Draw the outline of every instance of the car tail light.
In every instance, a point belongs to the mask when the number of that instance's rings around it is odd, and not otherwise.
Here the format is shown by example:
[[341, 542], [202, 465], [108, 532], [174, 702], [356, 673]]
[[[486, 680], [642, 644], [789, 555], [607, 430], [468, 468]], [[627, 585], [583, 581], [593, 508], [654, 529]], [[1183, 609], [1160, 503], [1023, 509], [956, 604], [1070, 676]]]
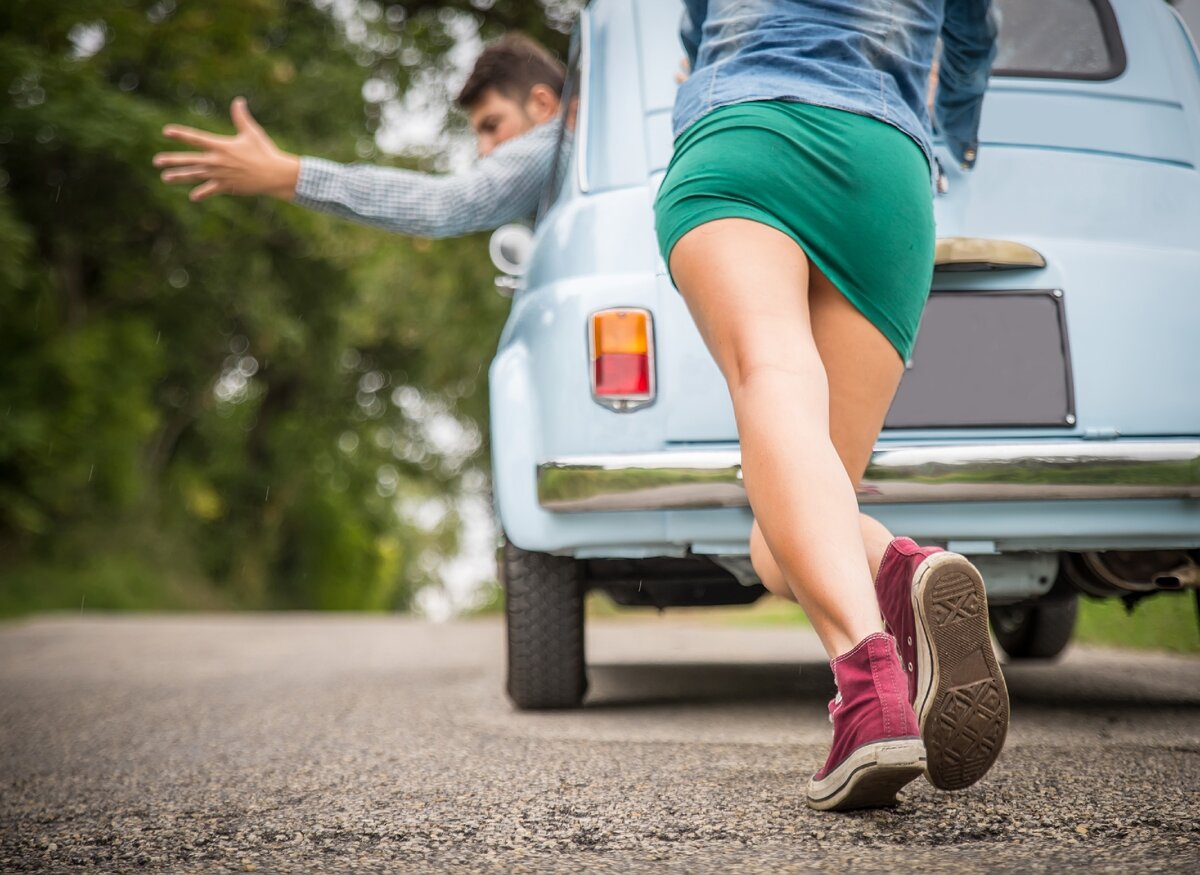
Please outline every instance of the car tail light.
[[628, 411], [652, 403], [655, 392], [653, 325], [652, 316], [646, 309], [614, 308], [593, 313], [590, 318], [589, 339], [592, 393], [596, 401], [617, 411]]

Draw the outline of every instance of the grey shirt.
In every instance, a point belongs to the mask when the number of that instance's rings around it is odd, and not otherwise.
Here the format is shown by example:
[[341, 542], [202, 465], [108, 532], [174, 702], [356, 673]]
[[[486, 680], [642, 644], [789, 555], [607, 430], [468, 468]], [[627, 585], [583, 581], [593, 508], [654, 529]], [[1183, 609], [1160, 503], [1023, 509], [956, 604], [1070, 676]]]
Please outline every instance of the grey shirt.
[[314, 157], [302, 156], [294, 200], [298, 205], [406, 235], [436, 238], [450, 237], [493, 228], [518, 219], [532, 218], [537, 210], [539, 196], [552, 171], [561, 124], [557, 118], [501, 144], [464, 174], [438, 175], [397, 168], [358, 164], [346, 165]]

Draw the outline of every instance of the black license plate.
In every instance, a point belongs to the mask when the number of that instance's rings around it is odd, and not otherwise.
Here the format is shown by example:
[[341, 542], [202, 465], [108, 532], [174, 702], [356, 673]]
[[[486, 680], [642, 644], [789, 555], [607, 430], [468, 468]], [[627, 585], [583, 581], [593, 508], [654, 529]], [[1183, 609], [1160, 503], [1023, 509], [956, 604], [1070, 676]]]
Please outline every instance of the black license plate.
[[1056, 290], [998, 291], [934, 291], [928, 300], [914, 351], [885, 422], [885, 428], [1007, 427], [1073, 426], [1076, 420], [1062, 291]]

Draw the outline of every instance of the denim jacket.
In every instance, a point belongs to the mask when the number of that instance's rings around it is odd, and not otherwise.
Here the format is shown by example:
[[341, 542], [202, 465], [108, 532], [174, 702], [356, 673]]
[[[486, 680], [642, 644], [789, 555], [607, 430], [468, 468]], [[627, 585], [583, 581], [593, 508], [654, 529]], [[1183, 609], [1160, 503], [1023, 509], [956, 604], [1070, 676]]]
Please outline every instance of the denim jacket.
[[792, 100], [851, 111], [887, 122], [913, 137], [934, 167], [926, 99], [930, 69], [939, 35], [942, 46], [935, 110], [940, 130], [953, 156], [966, 168], [974, 165], [982, 100], [995, 51], [997, 24], [990, 0], [685, 0], [681, 37], [693, 71], [678, 91], [672, 124], [676, 137], [703, 115], [720, 106], [758, 100]]

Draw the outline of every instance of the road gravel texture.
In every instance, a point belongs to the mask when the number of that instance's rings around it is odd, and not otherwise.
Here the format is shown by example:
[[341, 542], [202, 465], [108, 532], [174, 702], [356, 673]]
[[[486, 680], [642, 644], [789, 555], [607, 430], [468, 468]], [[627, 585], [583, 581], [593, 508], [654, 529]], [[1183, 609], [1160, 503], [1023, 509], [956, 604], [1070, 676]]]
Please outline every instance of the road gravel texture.
[[804, 783], [828, 751], [831, 675], [812, 634], [796, 627], [735, 627], [669, 614], [589, 625], [592, 690], [585, 708], [571, 713], [516, 713], [503, 696], [503, 625], [494, 619], [434, 625], [403, 618], [299, 615], [49, 617], [0, 625], [0, 870], [8, 872], [535, 872], [666, 873], [970, 871], [1199, 872], [1200, 854], [1200, 660], [1075, 647], [1060, 664], [1008, 666], [1013, 721], [1005, 753], [982, 783], [951, 795], [917, 781], [896, 809], [844, 815], [812, 813], [803, 804]]

